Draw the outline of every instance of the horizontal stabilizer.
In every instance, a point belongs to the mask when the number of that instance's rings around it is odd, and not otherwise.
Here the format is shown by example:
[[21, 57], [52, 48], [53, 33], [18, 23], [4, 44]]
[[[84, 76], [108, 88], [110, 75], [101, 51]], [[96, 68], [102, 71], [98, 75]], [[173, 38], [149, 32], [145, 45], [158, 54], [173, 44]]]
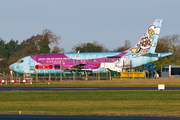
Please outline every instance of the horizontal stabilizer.
[[160, 58], [168, 56], [172, 54], [173, 53], [167, 52], [169, 53], [146, 53], [141, 55], [143, 56], [152, 57], [156, 57]]
[[173, 54], [169, 52], [167, 53], [158, 53], [158, 57], [161, 57], [159, 58], [164, 57], [171, 55]]
[[158, 57], [158, 54], [156, 53], [144, 53], [146, 54], [142, 54], [142, 56], [153, 57]]

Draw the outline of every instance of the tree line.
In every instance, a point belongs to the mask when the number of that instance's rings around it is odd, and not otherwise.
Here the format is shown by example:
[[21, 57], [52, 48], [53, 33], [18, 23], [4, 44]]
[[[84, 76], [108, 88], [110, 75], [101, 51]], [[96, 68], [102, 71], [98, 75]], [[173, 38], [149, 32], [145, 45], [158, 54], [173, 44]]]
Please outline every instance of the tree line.
[[[6, 73], [9, 72], [9, 65], [17, 61], [18, 59], [29, 55], [47, 53], [57, 53], [64, 52], [64, 49], [58, 47], [59, 42], [61, 39], [61, 37], [55, 34], [50, 30], [46, 29], [47, 30], [43, 30], [41, 34], [34, 35], [20, 43], [19, 42], [18, 40], [14, 40], [12, 39], [8, 42], [6, 43], [1, 37], [0, 40], [0, 59], [1, 57], [0, 66], [0, 72], [5, 71]], [[166, 37], [159, 38], [157, 45], [156, 50], [157, 53], [168, 52], [174, 53], [172, 55], [164, 58], [161, 58], [157, 61], [152, 63], [156, 64], [156, 69], [161, 69], [161, 65], [168, 64], [176, 64], [180, 65], [180, 53], [179, 55], [180, 49], [180, 41], [178, 33], [173, 35], [165, 36]], [[130, 48], [132, 43], [128, 40], [124, 40], [124, 45], [114, 49], [115, 50], [109, 50], [104, 46], [96, 41], [92, 43], [79, 43], [73, 46], [71, 51], [69, 52], [76, 52], [80, 51], [81, 53], [84, 52], [122, 52]]]
[[[41, 34], [34, 35], [20, 43], [19, 42], [18, 40], [14, 40], [12, 39], [8, 42], [6, 43], [1, 37], [0, 40], [0, 59], [1, 57], [0, 66], [0, 72], [5, 71], [7, 74], [9, 71], [9, 65], [15, 62], [20, 58], [30, 55], [36, 54], [49, 53], [59, 52], [63, 50], [63, 49], [58, 48], [57, 45], [58, 45], [61, 38], [61, 37], [53, 33], [51, 30], [46, 29], [44, 30], [43, 30]], [[50, 47], [51, 45], [51, 49]]]

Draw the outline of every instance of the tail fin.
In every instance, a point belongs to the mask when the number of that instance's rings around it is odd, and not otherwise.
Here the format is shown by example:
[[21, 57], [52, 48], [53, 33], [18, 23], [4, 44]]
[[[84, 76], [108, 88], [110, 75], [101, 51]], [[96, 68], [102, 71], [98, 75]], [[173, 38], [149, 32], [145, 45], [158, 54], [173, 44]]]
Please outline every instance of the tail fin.
[[148, 28], [145, 32], [133, 47], [132, 47], [126, 51], [124, 52], [135, 54], [140, 54], [151, 53], [155, 53], [156, 45], [157, 47], [158, 38], [160, 33], [161, 27], [163, 20], [161, 19], [155, 19], [153, 22]]

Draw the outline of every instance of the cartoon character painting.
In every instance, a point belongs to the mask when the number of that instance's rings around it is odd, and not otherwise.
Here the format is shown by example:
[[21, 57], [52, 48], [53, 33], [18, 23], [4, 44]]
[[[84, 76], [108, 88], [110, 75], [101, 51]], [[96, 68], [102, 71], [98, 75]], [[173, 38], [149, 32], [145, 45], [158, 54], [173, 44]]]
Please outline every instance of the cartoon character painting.
[[155, 47], [156, 45], [157, 44], [153, 43], [154, 37], [153, 39], [153, 35], [157, 34], [158, 36], [160, 32], [160, 27], [156, 27], [153, 25], [151, 25], [148, 29], [148, 31], [145, 35], [144, 33], [144, 37], [141, 39], [139, 44], [137, 44], [137, 47], [131, 49], [131, 51], [132, 53], [141, 54], [147, 53], [150, 48], [151, 47]]

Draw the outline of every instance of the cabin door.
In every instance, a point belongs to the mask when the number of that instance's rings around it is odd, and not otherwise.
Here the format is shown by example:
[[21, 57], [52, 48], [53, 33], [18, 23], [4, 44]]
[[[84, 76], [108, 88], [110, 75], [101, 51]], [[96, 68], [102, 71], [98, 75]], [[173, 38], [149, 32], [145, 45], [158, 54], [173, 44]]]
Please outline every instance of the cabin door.
[[30, 57], [26, 57], [24, 58], [23, 67], [23, 72], [28, 73], [30, 73], [30, 68], [29, 63], [30, 65], [29, 61]]
[[73, 61], [74, 65], [77, 65], [78, 64], [78, 60], [76, 59], [74, 60]]
[[30, 73], [34, 73], [35, 67], [35, 57], [31, 58], [30, 56], [29, 63], [30, 69]]

